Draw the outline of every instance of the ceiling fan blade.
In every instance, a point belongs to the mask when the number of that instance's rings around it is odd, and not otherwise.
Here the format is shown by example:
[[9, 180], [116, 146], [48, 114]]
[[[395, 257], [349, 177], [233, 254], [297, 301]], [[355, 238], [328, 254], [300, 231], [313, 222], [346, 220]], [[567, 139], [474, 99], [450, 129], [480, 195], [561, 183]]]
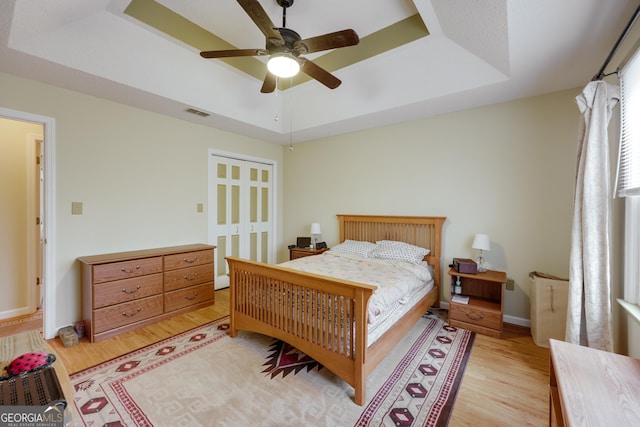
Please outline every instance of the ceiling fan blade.
[[305, 39], [294, 43], [294, 48], [297, 48], [301, 44], [307, 47], [302, 53], [311, 53], [331, 49], [356, 45], [359, 43], [359, 38], [355, 31], [351, 29], [344, 30]]
[[267, 55], [270, 53], [263, 49], [234, 49], [230, 50], [226, 50], [208, 51], [201, 52], [200, 55], [204, 58], [210, 59], [215, 58], [235, 57], [250, 56], [258, 56]]
[[282, 46], [285, 42], [281, 35], [265, 11], [257, 0], [237, 0], [241, 6], [265, 36], [269, 42], [278, 46]]
[[337, 88], [341, 83], [339, 79], [327, 71], [317, 65], [311, 61], [305, 58], [301, 58], [301, 70], [311, 77], [328, 87], [328, 88], [333, 89]]
[[276, 76], [270, 72], [268, 70], [261, 89], [261, 93], [271, 93], [275, 90], [277, 82]]

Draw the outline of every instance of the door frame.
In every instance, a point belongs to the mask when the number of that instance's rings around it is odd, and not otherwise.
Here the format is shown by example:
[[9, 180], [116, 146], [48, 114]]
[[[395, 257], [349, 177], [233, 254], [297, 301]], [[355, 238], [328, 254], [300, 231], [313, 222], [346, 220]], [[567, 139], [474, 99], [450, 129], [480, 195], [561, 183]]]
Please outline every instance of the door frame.
[[[272, 217], [272, 233], [271, 246], [269, 249], [269, 253], [274, 263], [277, 259], [277, 210], [277, 193], [278, 175], [277, 160], [269, 159], [246, 155], [238, 153], [220, 150], [209, 148], [207, 155], [207, 163], [209, 166], [209, 159], [213, 156], [217, 156], [230, 158], [243, 161], [247, 161], [269, 165], [272, 167], [273, 175], [273, 179], [271, 195]], [[207, 213], [207, 236], [210, 236], [210, 225], [209, 220], [211, 213], [209, 210]], [[207, 182], [207, 195], [211, 194], [209, 186], [211, 182]], [[209, 242], [209, 244], [214, 245], [217, 243], [215, 242]], [[211, 200], [208, 201], [208, 206], [211, 206]], [[209, 169], [206, 176], [209, 177]]]
[[55, 197], [54, 198], [56, 185], [55, 180], [55, 118], [20, 111], [0, 108], [0, 117], [12, 120], [29, 122], [43, 125], [44, 179], [44, 184], [42, 189], [44, 196], [43, 216], [41, 219], [44, 223], [44, 247], [42, 263], [43, 278], [40, 286], [44, 286], [44, 318], [43, 331], [45, 339], [55, 338], [56, 332], [55, 324], [56, 314], [55, 294], [56, 274], [56, 267], [55, 244], [56, 240]]

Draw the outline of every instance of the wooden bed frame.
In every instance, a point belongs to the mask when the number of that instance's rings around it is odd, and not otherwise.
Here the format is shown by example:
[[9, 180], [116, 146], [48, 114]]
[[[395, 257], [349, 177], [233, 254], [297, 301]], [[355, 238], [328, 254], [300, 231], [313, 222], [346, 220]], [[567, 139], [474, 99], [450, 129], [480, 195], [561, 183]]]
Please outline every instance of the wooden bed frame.
[[424, 258], [434, 269], [434, 288], [371, 346], [367, 346], [367, 303], [374, 291], [374, 286], [307, 273], [283, 267], [227, 256], [230, 276], [230, 336], [235, 338], [238, 330], [252, 331], [283, 340], [313, 358], [355, 389], [354, 402], [363, 406], [366, 400], [365, 386], [367, 377], [394, 346], [398, 343], [429, 308], [439, 302], [441, 270], [441, 240], [444, 217], [337, 215], [340, 226], [340, 243], [347, 239], [374, 242], [381, 240], [397, 240], [430, 249], [430, 254]]

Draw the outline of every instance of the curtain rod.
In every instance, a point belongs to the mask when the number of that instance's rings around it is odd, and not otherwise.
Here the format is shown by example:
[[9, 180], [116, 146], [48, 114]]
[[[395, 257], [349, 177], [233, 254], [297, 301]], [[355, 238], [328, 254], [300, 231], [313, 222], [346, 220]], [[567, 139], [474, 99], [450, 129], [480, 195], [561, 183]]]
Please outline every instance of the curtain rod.
[[637, 19], [640, 13], [640, 4], [635, 12], [622, 33], [611, 50], [609, 54], [598, 72], [592, 79], [592, 81], [600, 80], [610, 74], [604, 74], [604, 71], [619, 47], [627, 35]]

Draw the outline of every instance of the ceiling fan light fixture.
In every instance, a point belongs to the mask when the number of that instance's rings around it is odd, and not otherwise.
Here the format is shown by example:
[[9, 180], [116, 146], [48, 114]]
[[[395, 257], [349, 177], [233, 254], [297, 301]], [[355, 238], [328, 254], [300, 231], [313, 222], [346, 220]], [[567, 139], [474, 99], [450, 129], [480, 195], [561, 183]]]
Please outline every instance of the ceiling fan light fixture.
[[295, 76], [300, 70], [300, 65], [298, 61], [292, 55], [288, 53], [279, 53], [271, 55], [271, 56], [267, 63], [267, 67], [269, 71], [276, 76], [282, 78], [286, 78]]

